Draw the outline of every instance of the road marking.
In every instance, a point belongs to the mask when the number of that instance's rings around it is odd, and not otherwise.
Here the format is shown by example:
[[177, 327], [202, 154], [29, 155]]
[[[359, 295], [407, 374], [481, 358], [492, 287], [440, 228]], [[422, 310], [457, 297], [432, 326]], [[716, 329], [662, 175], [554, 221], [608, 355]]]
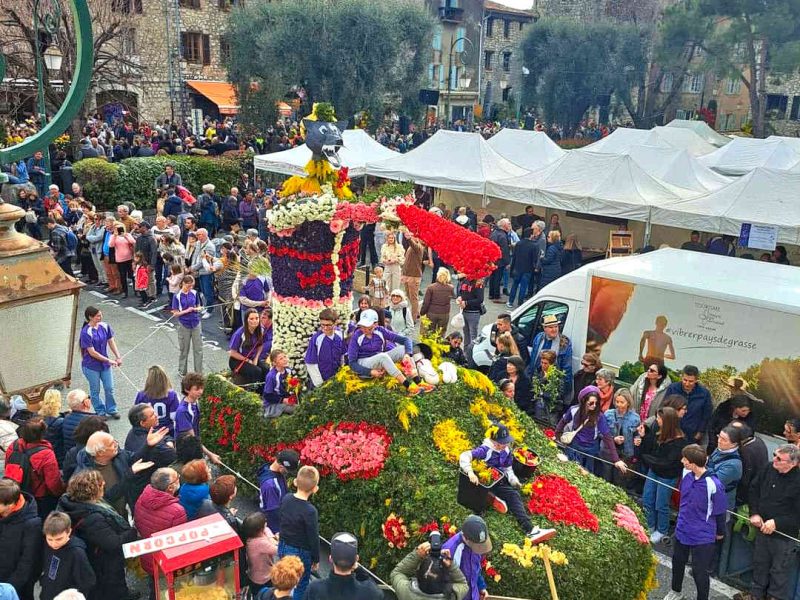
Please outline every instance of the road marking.
[[[710, 580], [710, 588], [715, 592], [722, 595], [727, 598], [731, 598], [736, 594], [740, 592], [741, 590], [728, 585], [712, 577]], [[668, 569], [672, 570], [672, 562], [670, 557], [656, 551], [654, 553], [660, 565]]]
[[140, 310], [134, 307], [126, 307], [125, 311], [126, 310], [155, 322], [161, 322], [161, 319], [158, 318]]
[[103, 305], [119, 306], [119, 300], [115, 299], [106, 299], [102, 301], [101, 300], [100, 304]]
[[106, 298], [108, 297], [104, 294], [98, 291], [94, 290], [90, 290], [88, 293], [100, 298]]
[[163, 311], [163, 307], [160, 306], [146, 311], [144, 311], [148, 314], [153, 314], [157, 312], [161, 312]]

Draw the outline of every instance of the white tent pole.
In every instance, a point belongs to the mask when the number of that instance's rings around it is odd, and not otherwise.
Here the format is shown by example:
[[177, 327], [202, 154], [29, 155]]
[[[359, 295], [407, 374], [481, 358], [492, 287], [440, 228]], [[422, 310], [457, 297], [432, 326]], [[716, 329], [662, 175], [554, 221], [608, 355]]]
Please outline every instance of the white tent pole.
[[488, 200], [485, 188], [484, 186], [484, 191], [482, 197], [482, 208], [486, 208], [488, 205]]
[[643, 247], [649, 245], [650, 241], [651, 233], [651, 227], [652, 205], [648, 209], [648, 214], [647, 219], [645, 225], [645, 231], [644, 236]]

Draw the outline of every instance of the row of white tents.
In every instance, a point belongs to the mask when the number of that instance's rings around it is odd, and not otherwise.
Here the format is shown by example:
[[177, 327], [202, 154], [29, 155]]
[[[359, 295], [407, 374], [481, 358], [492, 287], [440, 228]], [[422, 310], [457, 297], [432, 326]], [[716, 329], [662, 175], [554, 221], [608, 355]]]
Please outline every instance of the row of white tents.
[[[344, 146], [340, 156], [354, 178], [366, 175], [421, 184], [457, 193], [467, 202], [481, 205], [501, 201], [631, 220], [656, 225], [738, 235], [743, 223], [778, 226], [778, 242], [800, 245], [800, 139], [773, 137], [764, 140], [724, 137], [700, 121], [674, 121], [667, 126], [648, 130], [618, 129], [609, 136], [578, 150], [564, 151], [543, 133], [505, 128], [487, 141], [478, 134], [440, 130], [421, 146], [401, 155], [385, 148], [360, 130], [347, 130], [344, 135]], [[311, 154], [306, 147], [255, 157], [255, 168], [286, 174], [301, 173]]]

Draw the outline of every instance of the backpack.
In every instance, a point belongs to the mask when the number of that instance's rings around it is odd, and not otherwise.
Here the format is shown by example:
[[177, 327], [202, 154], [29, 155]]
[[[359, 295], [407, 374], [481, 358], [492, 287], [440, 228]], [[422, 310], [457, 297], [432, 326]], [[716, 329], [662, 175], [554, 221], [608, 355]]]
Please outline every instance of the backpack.
[[44, 446], [38, 446], [21, 450], [20, 447], [20, 439], [14, 442], [10, 456], [6, 459], [5, 474], [5, 478], [11, 479], [17, 482], [22, 490], [31, 493], [31, 480], [33, 469], [31, 461], [31, 457], [39, 452], [48, 449]]
[[217, 204], [212, 196], [204, 195], [200, 209], [199, 221], [203, 223], [216, 223], [217, 208]]
[[70, 229], [65, 227], [65, 234], [66, 246], [69, 252], [76, 252], [78, 245], [78, 239], [75, 233]]

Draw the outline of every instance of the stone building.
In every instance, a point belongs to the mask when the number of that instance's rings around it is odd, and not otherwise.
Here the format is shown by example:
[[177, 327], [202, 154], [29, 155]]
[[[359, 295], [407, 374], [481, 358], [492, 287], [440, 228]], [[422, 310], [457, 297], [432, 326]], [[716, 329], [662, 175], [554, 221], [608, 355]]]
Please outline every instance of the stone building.
[[483, 31], [480, 81], [482, 92], [482, 106], [484, 118], [495, 119], [500, 116], [515, 117], [519, 112], [522, 102], [523, 82], [525, 70], [521, 46], [526, 32], [526, 27], [537, 18], [533, 10], [519, 10], [487, 0], [484, 3], [484, 24]]
[[202, 109], [204, 114], [215, 116], [236, 113], [236, 101], [232, 86], [227, 81], [225, 62], [228, 49], [225, 34], [229, 12], [237, 0], [113, 0], [118, 9], [129, 13], [124, 35], [119, 40], [120, 49], [136, 66], [128, 77], [122, 77], [118, 83], [104, 84], [103, 89], [96, 90], [97, 107], [117, 102], [143, 120], [188, 119], [192, 108]]

